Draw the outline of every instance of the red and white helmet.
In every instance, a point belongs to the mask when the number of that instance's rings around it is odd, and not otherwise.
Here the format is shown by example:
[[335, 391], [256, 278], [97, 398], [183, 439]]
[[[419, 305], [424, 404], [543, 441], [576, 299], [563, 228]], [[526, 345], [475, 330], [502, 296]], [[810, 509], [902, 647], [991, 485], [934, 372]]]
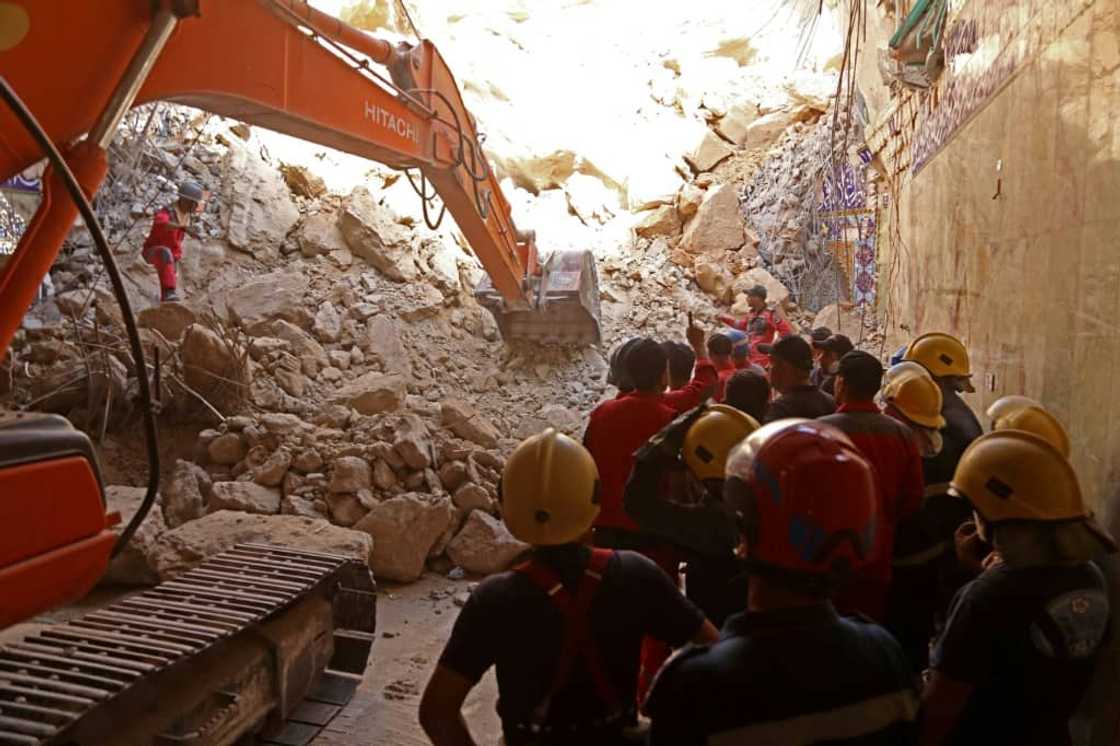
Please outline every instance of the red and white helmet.
[[747, 542], [748, 557], [756, 566], [827, 578], [840, 578], [870, 562], [875, 547], [878, 517], [877, 487], [872, 466], [842, 430], [816, 421], [790, 419], [771, 423], [755, 431], [731, 451], [727, 462], [724, 499], [739, 516]]

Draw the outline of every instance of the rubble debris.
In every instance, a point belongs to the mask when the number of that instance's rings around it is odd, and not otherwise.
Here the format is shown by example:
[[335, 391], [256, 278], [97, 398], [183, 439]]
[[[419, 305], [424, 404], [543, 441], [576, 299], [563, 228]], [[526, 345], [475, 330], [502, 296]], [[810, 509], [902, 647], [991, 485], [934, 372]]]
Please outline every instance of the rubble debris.
[[[151, 560], [152, 551], [159, 537], [167, 529], [159, 508], [154, 506], [120, 554], [112, 559], [105, 574], [99, 582], [103, 585], [153, 585], [159, 582], [158, 570]], [[121, 522], [111, 530], [118, 535], [131, 520], [139, 508], [146, 493], [146, 487], [109, 486], [105, 488], [106, 507], [109, 512], [120, 512]]]
[[431, 498], [413, 493], [409, 493], [380, 502], [355, 525], [354, 529], [369, 534], [373, 540], [373, 548], [370, 557], [370, 566], [377, 578], [410, 583], [420, 577], [431, 548], [452, 523], [454, 512], [449, 498]]
[[708, 191], [696, 213], [685, 229], [681, 242], [681, 248], [692, 254], [717, 254], [724, 251], [732, 251], [741, 247], [745, 239], [744, 222], [740, 212], [739, 201], [735, 189], [729, 185], [721, 185]]
[[484, 575], [505, 571], [512, 564], [514, 560], [529, 549], [529, 545], [514, 538], [502, 522], [482, 511], [476, 510], [470, 513], [463, 527], [447, 547], [447, 553], [450, 560], [468, 572]]

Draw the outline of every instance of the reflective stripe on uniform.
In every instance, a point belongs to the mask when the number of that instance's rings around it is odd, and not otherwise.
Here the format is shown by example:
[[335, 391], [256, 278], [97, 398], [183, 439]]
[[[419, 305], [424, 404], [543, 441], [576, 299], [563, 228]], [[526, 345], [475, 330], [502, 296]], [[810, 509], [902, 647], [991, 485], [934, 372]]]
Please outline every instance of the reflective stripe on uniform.
[[736, 746], [747, 743], [757, 746], [789, 746], [862, 737], [884, 730], [895, 724], [913, 722], [917, 715], [919, 704], [916, 694], [909, 690], [900, 690], [839, 708], [800, 715], [782, 720], [757, 723], [710, 735], [707, 741], [708, 746]]

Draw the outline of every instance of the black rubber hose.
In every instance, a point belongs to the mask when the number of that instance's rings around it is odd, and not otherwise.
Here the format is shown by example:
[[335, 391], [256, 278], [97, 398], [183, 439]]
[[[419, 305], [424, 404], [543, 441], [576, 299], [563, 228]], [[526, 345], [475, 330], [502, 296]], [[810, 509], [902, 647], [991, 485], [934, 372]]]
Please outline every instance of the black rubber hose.
[[141, 407], [143, 414], [149, 475], [146, 494], [138, 510], [121, 532], [112, 551], [112, 556], [116, 556], [126, 545], [152, 508], [158, 492], [160, 468], [157, 427], [142, 344], [122, 279], [109, 246], [92, 207], [67, 163], [36, 119], [4, 77], [0, 75], [0, 95], [42, 149], [56, 172], [62, 177], [71, 198], [78, 208], [98, 250], [114, 291], [114, 295], [120, 307], [137, 376]]

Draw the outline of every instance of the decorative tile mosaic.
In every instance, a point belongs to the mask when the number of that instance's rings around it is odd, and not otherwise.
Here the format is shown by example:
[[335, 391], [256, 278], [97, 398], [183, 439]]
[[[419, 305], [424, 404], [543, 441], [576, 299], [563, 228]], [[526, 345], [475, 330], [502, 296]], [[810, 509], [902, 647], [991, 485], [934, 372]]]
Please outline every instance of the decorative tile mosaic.
[[824, 240], [826, 248], [834, 255], [850, 286], [850, 298], [858, 305], [875, 304], [877, 284], [876, 262], [878, 214], [875, 208], [875, 195], [868, 193], [866, 170], [871, 153], [865, 148], [858, 152], [856, 162], [842, 164], [825, 175], [818, 196], [816, 218], [816, 231]]

